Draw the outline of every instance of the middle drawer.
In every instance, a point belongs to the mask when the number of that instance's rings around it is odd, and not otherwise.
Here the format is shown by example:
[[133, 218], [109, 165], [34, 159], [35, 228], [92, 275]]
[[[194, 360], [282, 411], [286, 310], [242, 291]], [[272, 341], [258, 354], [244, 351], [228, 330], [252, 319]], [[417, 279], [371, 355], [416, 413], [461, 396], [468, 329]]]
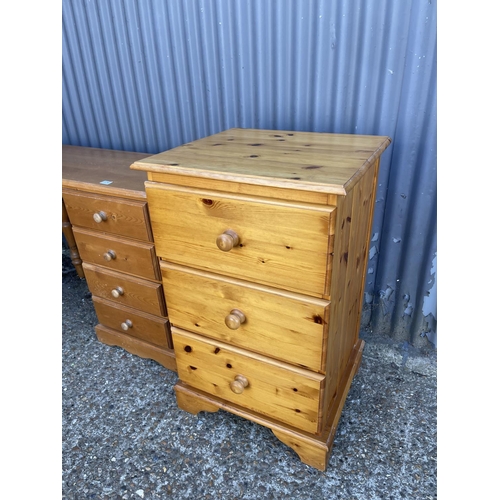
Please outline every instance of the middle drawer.
[[319, 372], [324, 372], [323, 345], [328, 333], [330, 302], [328, 301], [247, 282], [176, 265], [162, 261], [160, 265], [170, 321], [175, 326], [280, 360]]
[[98, 233], [78, 227], [73, 227], [73, 232], [82, 260], [86, 262], [103, 266], [115, 270], [135, 275], [154, 280], [160, 280], [161, 278], [157, 262], [154, 244], [135, 240], [126, 239], [122, 237], [116, 237], [111, 235]]

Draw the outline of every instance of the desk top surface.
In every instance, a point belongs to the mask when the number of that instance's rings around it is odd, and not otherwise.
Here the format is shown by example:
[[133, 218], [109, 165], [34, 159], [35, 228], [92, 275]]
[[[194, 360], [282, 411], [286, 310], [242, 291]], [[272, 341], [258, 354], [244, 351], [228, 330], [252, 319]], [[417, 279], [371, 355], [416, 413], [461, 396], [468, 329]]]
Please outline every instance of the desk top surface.
[[146, 198], [144, 184], [148, 176], [143, 172], [130, 169], [131, 164], [147, 156], [147, 153], [141, 153], [104, 149], [76, 146], [62, 145], [62, 183], [64, 187], [107, 194], [120, 195], [136, 198]]

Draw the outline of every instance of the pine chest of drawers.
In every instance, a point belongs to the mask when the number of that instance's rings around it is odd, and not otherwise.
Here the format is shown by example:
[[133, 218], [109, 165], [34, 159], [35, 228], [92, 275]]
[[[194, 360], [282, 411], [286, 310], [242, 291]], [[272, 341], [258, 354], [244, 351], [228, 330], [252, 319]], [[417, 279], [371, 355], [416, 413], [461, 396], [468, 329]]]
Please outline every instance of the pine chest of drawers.
[[135, 162], [130, 168], [147, 172], [146, 193], [169, 313], [179, 380], [175, 387], [179, 407], [193, 413], [223, 409], [269, 427], [280, 440], [295, 450], [304, 463], [325, 470], [339, 419], [350, 385], [360, 363], [364, 343], [358, 337], [368, 250], [380, 155], [391, 144], [388, 137], [241, 129], [231, 129]]
[[82, 261], [80, 274], [86, 278], [99, 323], [95, 328], [98, 339], [103, 343], [119, 346], [134, 354], [153, 359], [169, 369], [176, 370], [175, 361], [160, 269], [153, 240], [144, 185], [145, 173], [131, 170], [130, 165], [145, 154], [74, 146], [62, 146], [63, 225], [67, 239], [74, 241], [74, 259], [76, 264]]

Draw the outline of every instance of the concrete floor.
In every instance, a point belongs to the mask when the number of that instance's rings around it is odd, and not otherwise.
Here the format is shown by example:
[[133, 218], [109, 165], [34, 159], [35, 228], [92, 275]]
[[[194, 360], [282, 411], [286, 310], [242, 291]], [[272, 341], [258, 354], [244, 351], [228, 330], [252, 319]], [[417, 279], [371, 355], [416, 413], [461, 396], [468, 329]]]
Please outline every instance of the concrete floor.
[[96, 339], [94, 328], [97, 321], [86, 282], [78, 278], [63, 248], [62, 304], [62, 499], [67, 500], [102, 499], [286, 499], [347, 499], [420, 500], [437, 498], [437, 441], [436, 350], [414, 350], [409, 346], [369, 334], [362, 335], [366, 342], [362, 363], [349, 392], [334, 441], [334, 446], [327, 470], [322, 472], [303, 464], [292, 450], [279, 441], [268, 429], [223, 411], [193, 415], [177, 409], [173, 388], [178, 376], [155, 362], [132, 355], [120, 348], [104, 345]]

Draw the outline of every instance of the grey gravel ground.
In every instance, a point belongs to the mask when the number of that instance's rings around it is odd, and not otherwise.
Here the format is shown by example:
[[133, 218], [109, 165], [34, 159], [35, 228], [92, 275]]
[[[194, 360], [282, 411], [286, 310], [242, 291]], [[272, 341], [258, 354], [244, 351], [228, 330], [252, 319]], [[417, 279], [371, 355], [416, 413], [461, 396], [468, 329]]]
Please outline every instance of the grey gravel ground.
[[63, 246], [62, 312], [62, 498], [68, 500], [101, 499], [255, 499], [384, 499], [437, 499], [437, 441], [436, 350], [416, 350], [410, 346], [368, 334], [362, 335], [366, 342], [362, 363], [348, 396], [335, 438], [333, 451], [326, 472], [321, 472], [302, 463], [294, 452], [278, 440], [268, 429], [223, 411], [193, 415], [177, 409], [173, 387], [178, 375], [153, 361], [134, 356], [120, 348], [104, 345], [95, 338], [94, 326], [97, 321], [86, 282], [77, 277]]

